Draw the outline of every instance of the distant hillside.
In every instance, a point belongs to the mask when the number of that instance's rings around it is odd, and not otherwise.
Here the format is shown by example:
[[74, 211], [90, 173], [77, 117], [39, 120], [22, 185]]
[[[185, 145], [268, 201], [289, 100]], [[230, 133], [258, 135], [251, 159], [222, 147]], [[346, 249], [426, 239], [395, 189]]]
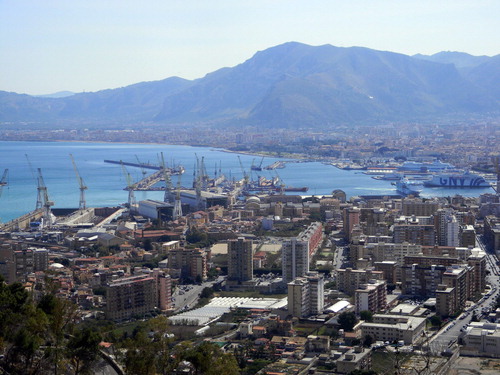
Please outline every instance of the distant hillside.
[[468, 68], [472, 68], [482, 64], [488, 61], [492, 57], [484, 56], [474, 56], [466, 53], [460, 52], [443, 51], [432, 55], [426, 55], [418, 54], [413, 56], [413, 57], [429, 61], [446, 64], [454, 64], [457, 69]]
[[0, 121], [91, 122], [104, 125], [113, 122], [151, 122], [169, 124], [209, 123], [214, 125], [243, 124], [271, 127], [322, 127], [338, 124], [377, 124], [389, 121], [405, 121], [431, 117], [499, 112], [499, 57], [473, 56], [461, 53], [445, 52], [431, 56], [410, 56], [358, 47], [342, 48], [327, 45], [315, 47], [295, 42], [290, 42], [259, 52], [243, 63], [231, 68], [224, 68], [192, 81], [174, 77], [160, 81], [140, 83], [122, 88], [91, 93], [82, 93], [62, 98], [43, 98], [0, 91]]
[[36, 95], [36, 97], [49, 98], [61, 98], [71, 96], [75, 94], [74, 92], [66, 91], [60, 91], [55, 93], [42, 95]]

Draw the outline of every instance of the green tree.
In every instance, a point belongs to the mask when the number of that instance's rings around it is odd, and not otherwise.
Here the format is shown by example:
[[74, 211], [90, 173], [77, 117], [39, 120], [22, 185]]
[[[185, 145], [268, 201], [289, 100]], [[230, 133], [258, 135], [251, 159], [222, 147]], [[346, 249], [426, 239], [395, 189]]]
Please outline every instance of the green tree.
[[338, 318], [338, 322], [340, 326], [340, 328], [345, 330], [346, 331], [352, 331], [353, 328], [357, 322], [357, 320], [356, 316], [354, 312], [345, 312], [340, 314]]
[[213, 289], [209, 287], [205, 287], [200, 294], [200, 298], [210, 298], [214, 295], [214, 291]]
[[96, 359], [99, 351], [99, 344], [102, 338], [99, 333], [87, 328], [81, 330], [77, 330], [67, 343], [67, 354], [71, 361], [74, 368], [74, 374], [87, 374], [92, 373], [91, 369], [92, 365]]
[[440, 328], [442, 324], [443, 323], [441, 318], [439, 316], [435, 315], [431, 317], [430, 316], [429, 320], [432, 325], [432, 326]]
[[203, 343], [184, 352], [182, 359], [186, 360], [192, 363], [196, 370], [196, 374], [213, 375], [235, 375], [240, 374], [240, 369], [237, 361], [234, 355], [223, 353], [221, 349], [216, 344], [209, 342], [203, 342]]
[[360, 312], [360, 316], [361, 320], [365, 321], [366, 322], [372, 322], [373, 320], [373, 313], [371, 311], [367, 310], [364, 310]]
[[145, 325], [138, 327], [134, 331], [133, 338], [126, 339], [123, 346], [126, 351], [124, 362], [127, 374], [171, 374], [175, 368], [179, 360], [179, 356], [171, 356], [169, 329], [168, 319], [164, 316], [159, 316], [148, 321]]
[[374, 340], [372, 336], [370, 335], [366, 335], [363, 341], [363, 346], [368, 347], [370, 347], [373, 343]]

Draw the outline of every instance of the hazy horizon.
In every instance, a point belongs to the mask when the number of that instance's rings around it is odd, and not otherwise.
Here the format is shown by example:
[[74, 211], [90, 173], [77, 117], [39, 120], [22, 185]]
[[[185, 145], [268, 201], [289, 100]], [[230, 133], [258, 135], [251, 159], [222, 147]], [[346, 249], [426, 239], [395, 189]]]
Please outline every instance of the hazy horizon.
[[500, 28], [496, 15], [500, 14], [500, 3], [492, 0], [483, 2], [410, 0], [403, 2], [395, 0], [379, 0], [351, 2], [334, 1], [240, 1], [216, 0], [211, 2], [193, 1], [178, 3], [153, 0], [141, 2], [111, 0], [106, 2], [92, 0], [67, 2], [62, 0], [54, 0], [42, 3], [31, 0], [7, 0], [0, 3], [0, 31], [4, 37], [0, 43], [0, 51], [4, 57], [0, 62], [0, 90], [33, 95], [45, 95], [63, 91], [90, 92], [121, 87], [140, 82], [161, 80], [173, 76], [194, 80], [220, 68], [234, 66], [250, 58], [258, 51], [290, 41], [295, 41], [315, 46], [329, 44], [340, 47], [356, 46], [411, 55], [418, 54], [430, 55], [443, 51], [458, 51], [477, 56], [493, 56], [500, 52], [499, 40]]

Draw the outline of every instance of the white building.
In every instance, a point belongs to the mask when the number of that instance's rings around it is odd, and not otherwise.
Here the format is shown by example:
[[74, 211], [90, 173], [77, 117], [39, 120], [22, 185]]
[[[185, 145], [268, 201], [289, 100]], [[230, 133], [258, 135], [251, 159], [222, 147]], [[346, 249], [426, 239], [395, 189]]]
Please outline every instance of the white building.
[[361, 324], [362, 336], [365, 337], [369, 335], [375, 340], [380, 341], [388, 341], [392, 342], [397, 341], [404, 341], [405, 345], [409, 345], [413, 344], [421, 337], [425, 327], [426, 318], [415, 317], [410, 316], [376, 314], [375, 314], [371, 323], [366, 322]]
[[473, 322], [467, 329], [463, 341], [464, 345], [460, 349], [461, 355], [482, 356], [500, 358], [500, 324], [491, 323]]
[[290, 314], [295, 317], [305, 317], [322, 313], [324, 309], [324, 280], [323, 275], [316, 272], [309, 272], [306, 277], [298, 277], [288, 284], [288, 309]]

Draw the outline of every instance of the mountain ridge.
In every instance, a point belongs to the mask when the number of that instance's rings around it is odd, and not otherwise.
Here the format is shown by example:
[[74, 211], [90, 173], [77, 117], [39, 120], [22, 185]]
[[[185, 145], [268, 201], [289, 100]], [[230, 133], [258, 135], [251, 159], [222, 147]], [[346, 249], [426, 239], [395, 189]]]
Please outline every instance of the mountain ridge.
[[203, 123], [222, 126], [230, 123], [268, 127], [323, 127], [338, 124], [375, 124], [390, 121], [406, 121], [433, 116], [447, 116], [451, 114], [474, 114], [500, 112], [499, 92], [500, 82], [500, 55], [491, 57], [445, 52], [429, 56], [419, 55], [413, 56], [361, 47], [336, 47], [331, 45], [313, 46], [296, 42], [289, 42], [257, 52], [247, 60], [233, 67], [221, 68], [195, 80], [171, 77], [159, 81], [143, 82], [116, 89], [103, 90], [91, 93], [78, 93], [64, 98], [43, 98], [0, 91], [0, 122], [58, 121], [106, 123], [113, 122], [172, 124]]

